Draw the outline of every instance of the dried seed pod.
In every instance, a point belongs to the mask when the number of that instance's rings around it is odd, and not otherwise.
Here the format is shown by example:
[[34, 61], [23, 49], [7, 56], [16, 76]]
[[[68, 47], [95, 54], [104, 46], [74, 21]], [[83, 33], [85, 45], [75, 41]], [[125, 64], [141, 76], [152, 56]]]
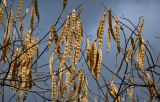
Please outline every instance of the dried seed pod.
[[25, 0], [20, 0], [19, 3], [19, 4], [16, 14], [15, 22], [17, 22], [18, 19], [20, 15], [24, 1]]
[[88, 80], [85, 78], [84, 91], [84, 95], [82, 99], [82, 102], [88, 102]]
[[40, 21], [40, 15], [38, 7], [38, 1], [36, 0], [34, 0], [35, 13], [36, 17], [37, 15], [38, 21], [38, 25]]
[[97, 32], [97, 36], [99, 40], [99, 48], [102, 49], [103, 37], [104, 29], [106, 16], [106, 13], [104, 12], [101, 20], [99, 24], [99, 27]]
[[71, 28], [69, 38], [69, 56], [68, 56], [71, 60], [72, 56], [72, 52], [74, 43], [74, 37], [76, 25], [76, 13], [74, 8], [72, 11], [72, 17], [71, 24]]
[[120, 39], [119, 26], [118, 19], [119, 18], [115, 17], [115, 26], [114, 24], [115, 36], [117, 45], [117, 49], [120, 54]]
[[110, 51], [110, 47], [111, 39], [111, 34], [110, 27], [108, 27], [108, 35], [107, 46], [108, 44], [107, 49], [107, 53], [111, 52]]
[[[111, 83], [113, 84], [110, 84], [110, 85], [107, 89], [110, 95], [113, 99], [115, 99], [118, 92], [118, 90], [115, 84]], [[119, 95], [118, 98], [117, 97], [116, 102], [121, 102], [121, 97]]]
[[144, 71], [145, 63], [144, 61], [145, 57], [145, 51], [144, 40], [142, 38], [142, 42], [139, 42], [139, 49], [137, 53], [137, 59], [139, 66], [142, 71]]
[[135, 42], [133, 37], [131, 37], [131, 45], [133, 50], [135, 50]]
[[31, 16], [30, 24], [30, 28], [33, 32], [34, 27], [34, 23], [35, 21], [34, 17], [35, 13], [35, 7], [34, 6], [36, 5], [32, 5]]
[[48, 46], [47, 44], [48, 49], [49, 49], [52, 43], [52, 35], [53, 37], [51, 30], [50, 30], [48, 38]]
[[61, 42], [61, 41], [65, 40], [65, 38], [68, 32], [70, 25], [70, 16], [67, 16], [67, 18], [64, 24], [64, 26], [61, 34], [59, 39], [56, 44], [54, 48], [54, 52], [57, 52], [57, 48], [58, 48]]
[[98, 58], [97, 64], [94, 70], [94, 73], [96, 74], [94, 74], [97, 80], [99, 80], [101, 68], [102, 60], [102, 49], [99, 49], [98, 57], [97, 60]]
[[52, 77], [52, 101], [55, 102], [56, 102], [57, 98], [56, 89], [56, 82], [54, 73], [53, 71], [51, 75]]
[[108, 18], [109, 26], [111, 33], [112, 36], [114, 40], [116, 40], [115, 37], [112, 26], [112, 9], [110, 7]]
[[93, 73], [95, 66], [96, 68], [97, 60], [97, 56], [98, 50], [96, 44], [96, 42], [93, 42], [91, 50], [91, 58], [90, 56], [91, 60], [90, 58], [91, 68], [91, 73]]
[[10, 49], [9, 51], [10, 40], [11, 42], [10, 33], [12, 23], [13, 13], [11, 10], [10, 12], [7, 25], [7, 29], [5, 33], [4, 34], [3, 46], [9, 45], [7, 47], [3, 48], [3, 52], [1, 58], [2, 56], [2, 60], [5, 65], [7, 58], [7, 57], [9, 53]]
[[77, 40], [75, 46], [77, 47], [75, 48], [74, 61], [72, 63], [72, 71], [76, 70], [75, 69], [76, 64], [77, 65], [80, 53], [81, 46], [82, 40], [82, 26], [81, 21], [79, 16], [77, 19]]
[[144, 17], [142, 17], [142, 20], [139, 28], [138, 29], [138, 34], [137, 32], [138, 39], [141, 39], [141, 36], [144, 25]]
[[53, 52], [50, 57], [49, 63], [50, 71], [51, 76], [53, 73], [53, 69], [52, 65], [53, 67], [54, 56], [54, 52]]
[[0, 24], [3, 24], [4, 22], [4, 7], [1, 7], [0, 10]]
[[130, 58], [131, 60], [131, 58], [133, 54], [133, 48], [131, 46], [130, 48], [127, 52], [127, 53], [125, 57], [125, 58], [127, 62]]

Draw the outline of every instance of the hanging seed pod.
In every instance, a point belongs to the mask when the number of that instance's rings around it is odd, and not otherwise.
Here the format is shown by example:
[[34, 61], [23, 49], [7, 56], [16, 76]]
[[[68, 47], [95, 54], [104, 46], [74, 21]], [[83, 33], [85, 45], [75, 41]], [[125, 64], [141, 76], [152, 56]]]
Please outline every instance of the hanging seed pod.
[[57, 98], [56, 89], [56, 82], [54, 72], [53, 72], [51, 76], [52, 76], [52, 101], [55, 102], [56, 102]]
[[101, 20], [99, 26], [97, 33], [97, 36], [99, 40], [99, 48], [102, 49], [103, 37], [104, 29], [106, 16], [106, 13], [104, 12]]
[[114, 24], [115, 36], [117, 45], [117, 49], [120, 54], [120, 39], [119, 26], [118, 19], [119, 18], [115, 17], [115, 26]]
[[109, 26], [111, 33], [112, 36], [115, 41], [115, 37], [112, 26], [112, 9], [110, 7], [108, 18]]
[[95, 66], [96, 68], [97, 60], [97, 56], [98, 50], [96, 44], [96, 43], [95, 41], [92, 45], [91, 52], [91, 57], [90, 61], [91, 65], [91, 73], [93, 73]]
[[95, 70], [94, 73], [96, 74], [94, 74], [97, 80], [99, 80], [101, 68], [102, 60], [102, 49], [99, 49], [98, 58], [98, 62], [94, 70]]
[[111, 34], [110, 27], [108, 27], [108, 35], [107, 46], [108, 44], [107, 49], [107, 53], [111, 52], [110, 51], [110, 47], [111, 39]]
[[34, 23], [35, 21], [34, 17], [35, 13], [35, 7], [34, 6], [36, 5], [32, 5], [31, 16], [30, 24], [30, 28], [33, 32], [34, 27]]
[[24, 5], [24, 0], [20, 0], [19, 3], [19, 4], [16, 14], [15, 23], [16, 23], [20, 15], [22, 9], [23, 3]]
[[72, 55], [73, 57], [72, 53], [74, 42], [74, 37], [76, 25], [76, 13], [74, 8], [72, 11], [72, 17], [71, 24], [71, 28], [69, 38], [69, 56], [68, 56], [72, 61]]
[[4, 22], [4, 7], [1, 7], [0, 10], [0, 24], [3, 24]]

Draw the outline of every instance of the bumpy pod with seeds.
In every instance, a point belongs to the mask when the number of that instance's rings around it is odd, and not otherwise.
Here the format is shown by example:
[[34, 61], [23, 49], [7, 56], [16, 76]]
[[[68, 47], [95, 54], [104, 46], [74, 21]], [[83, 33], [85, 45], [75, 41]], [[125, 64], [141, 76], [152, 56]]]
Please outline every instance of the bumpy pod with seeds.
[[138, 39], [141, 39], [141, 36], [144, 25], [144, 17], [142, 17], [142, 20], [139, 28], [138, 29], [138, 34], [137, 32]]
[[87, 63], [89, 66], [90, 68], [90, 61], [91, 57], [90, 59], [91, 55], [91, 46], [89, 38], [87, 38], [87, 60], [86, 58], [87, 62]]
[[74, 41], [74, 37], [76, 25], [76, 14], [75, 9], [73, 9], [72, 14], [71, 26], [69, 38], [69, 56], [68, 56], [71, 60], [72, 56], [72, 53]]
[[52, 101], [55, 102], [56, 102], [57, 98], [56, 89], [56, 82], [54, 72], [53, 72], [51, 76], [52, 76]]
[[95, 76], [97, 80], [99, 80], [101, 68], [102, 60], [102, 49], [99, 49], [98, 58], [97, 57], [98, 61], [97, 64], [94, 70]]
[[19, 4], [16, 14], [15, 22], [17, 22], [18, 19], [20, 15], [24, 1], [25, 0], [20, 0], [19, 3]]
[[53, 34], [51, 30], [52, 30], [51, 28], [49, 33], [48, 40], [48, 46], [47, 44], [48, 49], [49, 49], [52, 43], [52, 35], [53, 37], [52, 33]]
[[[10, 32], [12, 23], [13, 13], [11, 10], [10, 12], [7, 25], [7, 29], [5, 33], [4, 34], [3, 46], [5, 46], [9, 44], [11, 39], [10, 38]], [[7, 58], [7, 57], [9, 53], [9, 46], [8, 46], [4, 48], [3, 51], [1, 58], [2, 57], [3, 64], [4, 63], [5, 65]]]
[[105, 21], [106, 17], [106, 13], [104, 12], [101, 20], [99, 26], [97, 34], [97, 36], [99, 40], [99, 48], [102, 49], [103, 37], [104, 31]]
[[137, 59], [139, 66], [142, 71], [144, 71], [145, 64], [144, 60], [145, 56], [145, 51], [144, 40], [142, 38], [142, 42], [139, 42], [139, 49], [137, 53]]
[[88, 81], [85, 77], [85, 80], [84, 91], [84, 95], [82, 99], [82, 102], [88, 102]]
[[82, 69], [80, 69], [80, 71], [79, 69], [77, 73], [75, 72], [74, 72], [71, 80], [67, 83], [66, 84], [64, 88], [63, 87], [63, 92], [66, 92], [70, 86], [76, 79], [77, 77], [82, 75]]
[[115, 26], [114, 24], [115, 36], [117, 45], [117, 49], [120, 54], [120, 39], [119, 26], [118, 19], [119, 18], [115, 17]]
[[108, 34], [107, 47], [107, 53], [111, 52], [110, 51], [110, 47], [111, 39], [111, 34], [110, 27], [108, 27]]
[[125, 57], [125, 58], [127, 62], [130, 58], [131, 60], [131, 57], [133, 53], [133, 48], [131, 46], [127, 53]]
[[109, 26], [111, 33], [112, 36], [115, 41], [115, 37], [114, 32], [112, 26], [112, 9], [110, 7], [108, 18]]
[[53, 67], [52, 69], [54, 58], [54, 52], [53, 52], [50, 57], [49, 63], [50, 71], [51, 76], [53, 73]]
[[72, 71], [76, 70], [75, 69], [76, 64], [77, 65], [80, 53], [81, 46], [82, 40], [82, 26], [81, 21], [79, 16], [77, 19], [77, 40], [75, 45], [76, 45], [74, 57], [74, 61], [72, 63]]
[[[113, 99], [115, 99], [118, 92], [118, 90], [115, 84], [111, 83], [108, 89], [108, 91], [110, 95]], [[121, 97], [119, 95], [118, 98], [114, 101], [117, 102], [121, 102]]]
[[33, 32], [34, 27], [34, 23], [35, 21], [34, 17], [35, 13], [35, 6], [34, 8], [35, 5], [32, 6], [31, 14], [30, 27], [30, 28]]
[[4, 21], [4, 7], [1, 7], [0, 10], [0, 23], [1, 25]]
[[65, 38], [68, 32], [70, 25], [70, 16], [67, 16], [67, 18], [64, 24], [64, 26], [61, 34], [60, 37], [57, 42], [54, 48], [54, 52], [57, 52], [57, 49], [61, 42], [61, 41], [65, 40]]
[[91, 69], [91, 73], [93, 73], [95, 66], [96, 68], [97, 60], [97, 56], [98, 50], [96, 44], [96, 42], [93, 42], [91, 50], [91, 56], [90, 59], [91, 67], [90, 71]]

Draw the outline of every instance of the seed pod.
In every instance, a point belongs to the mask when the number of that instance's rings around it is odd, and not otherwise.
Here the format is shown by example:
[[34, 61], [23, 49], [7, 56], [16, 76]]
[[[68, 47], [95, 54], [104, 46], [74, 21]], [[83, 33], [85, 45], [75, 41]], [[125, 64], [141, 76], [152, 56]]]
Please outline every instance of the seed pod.
[[54, 73], [51, 74], [52, 78], [52, 101], [55, 102], [56, 102], [57, 98], [56, 91], [56, 82]]
[[52, 38], [53, 34], [52, 36], [52, 31], [50, 30], [48, 38], [48, 45], [47, 46], [49, 50], [51, 43], [52, 45]]
[[50, 71], [51, 76], [53, 73], [53, 66], [52, 68], [53, 64], [54, 56], [54, 52], [53, 52], [50, 57], [49, 63]]
[[37, 15], [38, 21], [38, 25], [40, 21], [40, 16], [38, 6], [38, 1], [36, 0], [34, 0], [35, 13], [36, 17]]
[[[113, 84], [110, 84], [109, 88], [108, 86], [108, 91], [110, 95], [113, 99], [115, 99], [118, 92], [118, 90], [115, 84], [111, 83]], [[119, 95], [118, 98], [117, 97], [116, 102], [121, 102], [121, 97]]]
[[68, 0], [63, 0], [63, 8], [64, 10], [67, 4]]
[[104, 12], [101, 20], [99, 24], [99, 27], [97, 32], [97, 36], [99, 40], [99, 48], [102, 49], [103, 37], [104, 29], [106, 16], [106, 13]]
[[0, 24], [3, 24], [4, 22], [4, 7], [1, 7], [0, 10]]
[[133, 50], [131, 46], [127, 53], [125, 57], [125, 58], [127, 62], [130, 58], [131, 60], [131, 57], [133, 53]]
[[138, 39], [141, 39], [141, 36], [144, 25], [144, 17], [142, 17], [142, 20], [139, 28], [138, 29], [138, 34], [137, 32]]
[[82, 99], [82, 102], [88, 102], [88, 80], [85, 78], [84, 91], [84, 95]]
[[76, 64], [77, 65], [80, 53], [81, 46], [82, 40], [82, 26], [81, 21], [79, 16], [77, 19], [77, 40], [75, 45], [76, 49], [75, 47], [74, 61], [72, 63], [72, 68], [71, 68], [73, 72], [75, 69]]
[[133, 37], [131, 37], [131, 45], [133, 50], [135, 50], [135, 42]]
[[95, 66], [96, 68], [97, 60], [97, 55], [98, 51], [97, 48], [96, 43], [95, 41], [92, 45], [91, 52], [91, 61], [90, 59], [91, 63], [90, 61], [91, 65], [91, 73], [93, 73]]
[[25, 0], [20, 0], [19, 3], [19, 4], [16, 14], [15, 22], [17, 22], [18, 19], [20, 15], [24, 1]]
[[74, 37], [76, 25], [76, 16], [75, 9], [73, 9], [72, 14], [71, 27], [69, 38], [69, 56], [68, 56], [72, 61], [71, 57], [72, 59], [72, 53], [74, 42]]
[[111, 39], [111, 34], [110, 27], [108, 27], [108, 35], [107, 46], [108, 44], [107, 49], [107, 53], [111, 52], [110, 51], [110, 47]]
[[111, 33], [112, 36], [115, 41], [115, 37], [112, 26], [112, 9], [110, 7], [108, 18], [109, 26]]
[[62, 32], [59, 39], [56, 44], [54, 48], [54, 52], [57, 52], [57, 48], [58, 48], [61, 42], [61, 41], [65, 40], [65, 38], [68, 32], [70, 24], [70, 16], [67, 16], [67, 18], [64, 25]]
[[35, 21], [34, 17], [35, 13], [35, 7], [34, 6], [36, 5], [32, 5], [31, 16], [30, 24], [30, 28], [33, 32], [34, 27], [34, 23]]
[[95, 76], [97, 80], [99, 80], [101, 67], [102, 59], [102, 49], [99, 49], [98, 60], [96, 61], [98, 61], [96, 66], [94, 70]]
[[145, 51], [144, 40], [142, 38], [142, 42], [139, 42], [139, 49], [137, 53], [137, 59], [139, 66], [139, 67], [143, 72], [144, 70], [145, 64], [144, 60], [145, 56]]
[[117, 45], [117, 49], [120, 54], [120, 39], [119, 26], [118, 19], [119, 18], [115, 17], [115, 26], [114, 24], [115, 36]]

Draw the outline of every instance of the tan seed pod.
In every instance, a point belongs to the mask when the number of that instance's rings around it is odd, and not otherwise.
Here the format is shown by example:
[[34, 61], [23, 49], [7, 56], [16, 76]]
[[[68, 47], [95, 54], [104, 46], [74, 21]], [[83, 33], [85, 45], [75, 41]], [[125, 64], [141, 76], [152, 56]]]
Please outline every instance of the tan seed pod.
[[119, 18], [115, 17], [115, 26], [114, 24], [115, 36], [117, 45], [117, 49], [120, 54], [120, 39], [119, 26], [118, 19]]
[[4, 7], [1, 7], [0, 10], [0, 24], [3, 24], [4, 22]]
[[125, 57], [125, 58], [127, 62], [130, 58], [131, 60], [131, 57], [133, 53], [133, 50], [131, 46], [127, 53]]
[[95, 66], [96, 68], [97, 60], [97, 55], [98, 51], [95, 40], [92, 45], [91, 52], [91, 58], [90, 56], [91, 60], [90, 59], [91, 67], [91, 73], [93, 73]]
[[56, 102], [57, 98], [56, 89], [56, 82], [54, 73], [51, 74], [52, 78], [52, 101], [55, 102]]
[[38, 25], [40, 21], [40, 15], [38, 7], [38, 1], [36, 0], [34, 0], [34, 3], [35, 7], [34, 5], [35, 9], [35, 15], [37, 16], [38, 20]]
[[107, 47], [107, 53], [111, 52], [110, 51], [110, 47], [111, 39], [111, 34], [110, 27], [108, 27], [108, 34]]
[[15, 22], [17, 22], [18, 19], [20, 15], [24, 1], [25, 0], [20, 0], [19, 3], [19, 4], [16, 14]]
[[35, 21], [34, 17], [35, 13], [35, 7], [34, 6], [36, 5], [32, 5], [31, 15], [30, 24], [30, 28], [33, 32], [34, 27], [34, 23]]
[[47, 44], [48, 49], [49, 49], [52, 43], [52, 36], [53, 36], [51, 31], [49, 32], [48, 41], [48, 46]]
[[115, 37], [112, 26], [112, 9], [110, 7], [108, 18], [109, 26], [111, 33], [112, 36], [115, 41]]
[[103, 37], [104, 29], [106, 16], [106, 13], [104, 12], [101, 20], [99, 26], [97, 34], [97, 36], [99, 40], [99, 48], [102, 49]]
[[54, 52], [53, 52], [50, 57], [49, 63], [50, 71], [51, 76], [53, 73], [53, 69], [52, 65], [53, 67], [54, 56]]
[[57, 48], [58, 48], [61, 42], [61, 41], [65, 40], [65, 38], [68, 32], [70, 25], [70, 16], [67, 16], [67, 18], [64, 24], [64, 26], [61, 34], [60, 37], [57, 42], [54, 48], [54, 52], [57, 52]]
[[96, 71], [94, 71], [96, 79], [99, 80], [101, 68], [102, 60], [102, 49], [99, 49], [98, 61], [96, 66], [94, 70]]

